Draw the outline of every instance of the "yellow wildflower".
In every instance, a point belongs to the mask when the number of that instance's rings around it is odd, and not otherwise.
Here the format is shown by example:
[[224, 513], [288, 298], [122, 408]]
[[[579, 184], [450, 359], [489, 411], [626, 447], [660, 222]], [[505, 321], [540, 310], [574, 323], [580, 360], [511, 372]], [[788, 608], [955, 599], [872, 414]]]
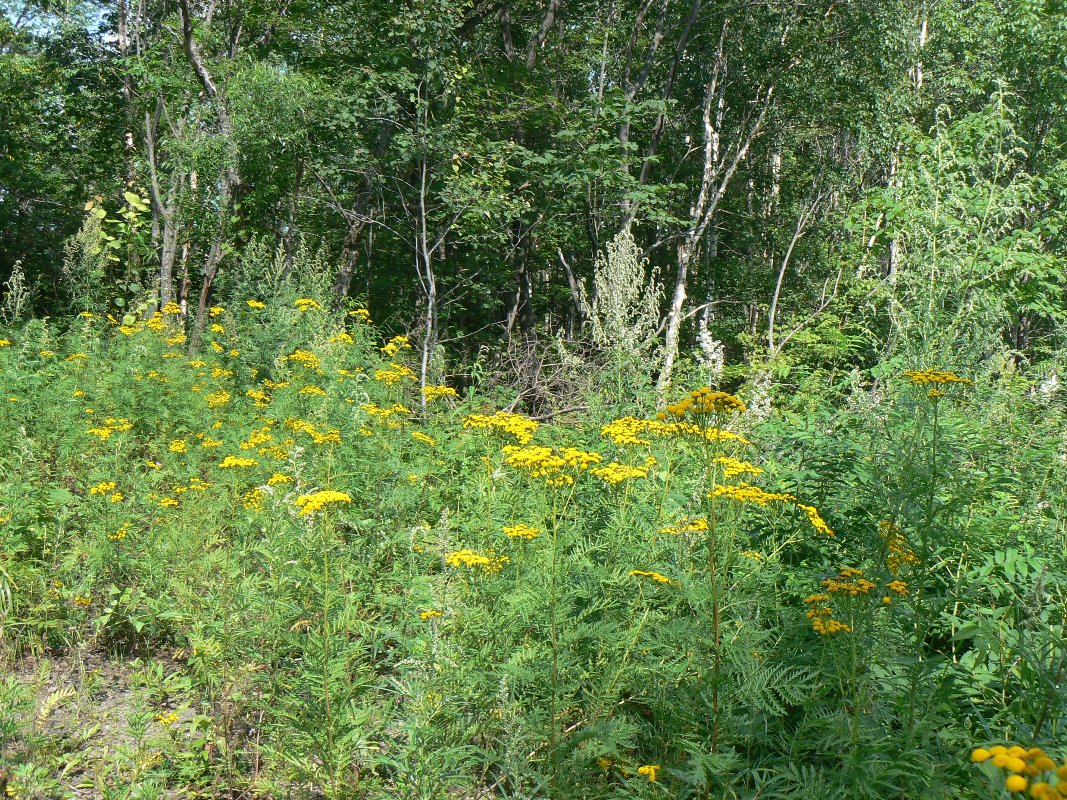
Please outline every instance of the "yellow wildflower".
[[300, 515], [304, 516], [313, 514], [332, 504], [348, 504], [353, 500], [349, 494], [332, 490], [322, 490], [313, 493], [302, 495], [295, 500], [296, 507], [301, 508]]
[[294, 305], [301, 313], [314, 309], [321, 309], [321, 305], [316, 300], [309, 298], [301, 298], [294, 301]]
[[246, 304], [249, 308], [254, 309], [266, 309], [266, 304], [261, 301], [254, 299], [246, 299]]
[[411, 431], [411, 437], [418, 441], [426, 444], [433, 448], [436, 444], [436, 440], [432, 437], [424, 433], [417, 431]]
[[458, 397], [457, 391], [453, 388], [445, 385], [428, 385], [422, 388], [421, 392], [428, 402], [445, 397]]
[[503, 527], [502, 531], [508, 538], [517, 539], [522, 539], [531, 540], [537, 538], [542, 532], [538, 529], [522, 523], [516, 525]]
[[530, 442], [539, 427], [539, 423], [526, 417], [508, 412], [498, 411], [492, 415], [475, 414], [467, 416], [464, 420], [464, 428], [486, 429], [514, 436], [517, 442], [524, 445]]
[[259, 463], [257, 460], [249, 458], [243, 458], [227, 455], [218, 465], [219, 469], [242, 468], [255, 466]]
[[648, 781], [654, 783], [657, 779], [657, 773], [662, 768], [658, 765], [643, 765], [637, 769], [637, 774], [646, 777]]

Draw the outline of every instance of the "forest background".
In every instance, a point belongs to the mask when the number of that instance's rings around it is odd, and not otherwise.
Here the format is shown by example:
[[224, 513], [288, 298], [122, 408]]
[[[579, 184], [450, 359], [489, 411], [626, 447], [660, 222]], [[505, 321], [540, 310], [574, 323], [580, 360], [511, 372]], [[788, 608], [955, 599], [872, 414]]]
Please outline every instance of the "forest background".
[[1067, 406], [1064, 395], [1067, 10], [1062, 1], [411, 0], [0, 1], [0, 797], [588, 798], [991, 798], [1067, 796]]
[[280, 258], [282, 274], [303, 258], [326, 262], [337, 296], [358, 295], [387, 328], [417, 331], [426, 360], [442, 345], [462, 363], [482, 347], [579, 334], [595, 300], [594, 266], [616, 234], [629, 230], [645, 259], [659, 345], [646, 370], [666, 387], [679, 354], [701, 341], [705, 357], [771, 369], [794, 384], [815, 371], [838, 375], [923, 351], [961, 363], [1049, 359], [1063, 323], [1063, 112], [1067, 34], [1057, 2], [708, 2], [704, 0], [352, 3], [40, 3], [6, 2], [0, 20], [0, 281], [17, 270], [35, 312], [178, 300], [198, 331], [213, 290], [239, 281], [265, 260]]

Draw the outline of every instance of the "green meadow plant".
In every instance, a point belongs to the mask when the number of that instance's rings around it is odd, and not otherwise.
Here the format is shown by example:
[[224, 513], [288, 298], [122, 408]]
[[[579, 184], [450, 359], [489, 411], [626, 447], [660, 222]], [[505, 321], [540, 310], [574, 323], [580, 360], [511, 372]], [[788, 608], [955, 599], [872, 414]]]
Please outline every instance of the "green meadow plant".
[[[0, 332], [0, 655], [13, 667], [37, 656], [99, 658], [136, 676], [139, 694], [122, 747], [82, 753], [101, 796], [179, 794], [352, 798], [484, 796], [530, 798], [982, 797], [984, 779], [959, 755], [980, 742], [1028, 741], [1051, 752], [1064, 733], [1063, 461], [1058, 422], [1039, 428], [1024, 400], [990, 402], [1013, 389], [973, 385], [945, 370], [908, 371], [867, 404], [751, 420], [742, 396], [706, 387], [680, 394], [660, 414], [581, 412], [561, 423], [533, 419], [445, 383], [419, 387], [413, 347], [404, 335], [379, 333], [364, 308], [336, 309], [282, 280], [268, 298], [232, 296], [210, 315], [193, 353], [178, 304], [116, 318], [87, 309], [71, 321], [32, 321]], [[57, 775], [72, 743], [42, 726], [44, 767], [21, 770], [14, 797], [28, 796]], [[27, 713], [0, 715], [0, 731], [10, 751]], [[0, 704], [25, 695], [19, 679], [5, 679]], [[77, 703], [90, 714], [96, 687]]]

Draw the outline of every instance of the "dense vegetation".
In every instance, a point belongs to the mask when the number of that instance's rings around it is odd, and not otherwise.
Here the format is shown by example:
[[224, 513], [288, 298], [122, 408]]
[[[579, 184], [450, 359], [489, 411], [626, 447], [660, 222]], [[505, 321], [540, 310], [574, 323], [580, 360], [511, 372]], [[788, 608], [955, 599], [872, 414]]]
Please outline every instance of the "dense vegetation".
[[592, 0], [446, 0], [307, 2], [0, 0], [0, 797], [552, 798], [1067, 798], [1067, 404], [1064, 397], [1067, 16], [1059, 2]]

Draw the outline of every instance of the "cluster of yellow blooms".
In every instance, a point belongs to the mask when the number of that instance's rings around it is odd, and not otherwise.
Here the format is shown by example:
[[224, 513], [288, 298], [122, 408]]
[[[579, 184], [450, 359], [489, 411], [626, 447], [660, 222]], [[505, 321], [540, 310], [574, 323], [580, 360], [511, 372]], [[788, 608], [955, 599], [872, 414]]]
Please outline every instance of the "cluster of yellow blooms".
[[765, 507], [774, 502], [790, 503], [804, 512], [813, 528], [819, 533], [827, 537], [833, 537], [834, 534], [816, 508], [799, 502], [795, 496], [787, 493], [769, 492], [761, 488], [742, 481], [739, 485], [722, 484], [715, 486], [714, 497], [725, 497], [739, 503], [750, 503]]
[[574, 477], [566, 472], [587, 470], [602, 459], [600, 454], [568, 447], [557, 451], [548, 446], [507, 446], [502, 449], [505, 454], [505, 463], [512, 467], [527, 472], [532, 478], [544, 480], [546, 484], [554, 487], [574, 484]]
[[[977, 748], [972, 751], [970, 760], [975, 763], [983, 763], [987, 762], [1009, 774], [1005, 779], [1005, 787], [1008, 791], [1020, 793], [1029, 789], [1028, 794], [1037, 800], [1064, 800], [1067, 796], [1067, 761], [1058, 766], [1040, 747], [1034, 747], [1027, 749], [1017, 745], [1006, 746], [998, 745], [988, 748]], [[1049, 779], [1031, 782], [1032, 778], [1045, 777]], [[1056, 781], [1055, 786], [1048, 781], [1054, 777]]]
[[445, 397], [459, 397], [455, 389], [446, 385], [427, 385], [422, 388], [421, 392], [428, 402]]
[[246, 305], [250, 308], [256, 310], [266, 309], [266, 304], [261, 301], [254, 299], [250, 299], [246, 301]]
[[653, 783], [657, 781], [657, 773], [662, 768], [658, 765], [644, 765], [638, 768], [637, 773], [639, 775], [647, 778], [649, 782]]
[[706, 386], [692, 392], [680, 401], [666, 407], [667, 413], [680, 417], [688, 414], [699, 416], [711, 414], [720, 414], [743, 413], [746, 409], [744, 403], [734, 395], [725, 392], [715, 391]]
[[354, 339], [350, 334], [345, 331], [341, 331], [336, 335], [329, 337], [329, 342], [336, 344], [354, 344]]
[[669, 578], [655, 571], [631, 570], [629, 573], [630, 576], [647, 578], [657, 583], [678, 586], [677, 582], [673, 581]]
[[339, 429], [320, 429], [312, 423], [308, 421], [294, 418], [287, 418], [284, 424], [286, 428], [302, 433], [310, 436], [315, 444], [339, 444], [342, 442]]
[[[827, 636], [842, 632], [851, 632], [851, 626], [832, 617], [832, 609], [828, 606], [812, 607], [806, 614], [807, 618], [811, 620], [813, 630], [820, 635]], [[823, 594], [816, 594], [805, 599], [804, 603], [815, 603], [828, 601], [830, 596]]]
[[629, 416], [613, 421], [601, 429], [601, 434], [620, 446], [631, 446], [647, 445], [651, 442], [641, 436], [649, 434], [665, 438], [680, 436], [703, 438], [709, 441], [732, 441], [744, 444], [751, 444], [748, 440], [729, 431], [682, 421], [668, 422], [662, 419], [650, 420], [642, 420]]
[[386, 356], [391, 358], [395, 356], [397, 352], [403, 349], [413, 349], [407, 336], [399, 335], [393, 337], [389, 342], [380, 349]]
[[698, 518], [679, 523], [678, 524], [661, 528], [659, 532], [663, 534], [675, 535], [687, 533], [699, 533], [709, 531], [709, 522], [704, 518]]
[[322, 490], [299, 496], [294, 503], [300, 510], [300, 515], [304, 516], [313, 514], [332, 504], [344, 504], [351, 503], [352, 499], [349, 494], [332, 490]]
[[506, 526], [502, 528], [503, 533], [509, 538], [514, 539], [522, 539], [531, 540], [537, 538], [541, 532], [539, 529], [521, 523], [511, 526]]
[[259, 511], [263, 509], [263, 504], [266, 497], [266, 493], [263, 489], [256, 487], [248, 491], [243, 495], [241, 500], [243, 507], [249, 510]]
[[474, 414], [467, 416], [464, 420], [464, 429], [485, 429], [514, 436], [517, 442], [524, 445], [531, 441], [539, 426], [538, 422], [516, 414], [499, 411], [492, 415]]
[[438, 610], [434, 609], [429, 609], [420, 613], [420, 619], [424, 621], [436, 618], [442, 616], [442, 612]]
[[309, 298], [301, 298], [294, 301], [294, 306], [302, 313], [315, 309], [321, 309], [321, 305], [313, 299]]
[[432, 437], [420, 431], [412, 431], [411, 434], [412, 438], [416, 440], [432, 447], [436, 446], [436, 440]]
[[369, 416], [379, 418], [383, 420], [388, 420], [391, 416], [412, 413], [410, 409], [401, 404], [397, 403], [389, 407], [381, 407], [375, 404], [370, 403], [360, 406]]
[[243, 468], [255, 466], [260, 462], [251, 458], [242, 458], [230, 455], [224, 458], [218, 465], [220, 469]]
[[224, 406], [230, 402], [231, 396], [229, 392], [225, 390], [219, 390], [209, 394], [204, 398], [209, 408], [214, 409]]
[[973, 385], [972, 381], [958, 376], [954, 373], [950, 371], [936, 370], [930, 369], [915, 371], [907, 371], [902, 376], [914, 385], [936, 385], [938, 386], [956, 383], [967, 385]]
[[715, 463], [722, 467], [724, 477], [728, 479], [736, 477], [743, 474], [749, 474], [756, 476], [762, 474], [764, 470], [746, 461], [739, 460], [729, 457], [720, 455], [715, 458]]
[[306, 350], [298, 349], [288, 356], [284, 357], [284, 360], [297, 363], [308, 369], [318, 369], [320, 366], [320, 361], [317, 355]]
[[628, 479], [647, 477], [649, 469], [655, 463], [655, 459], [651, 459], [652, 463], [639, 467], [621, 464], [614, 462], [604, 466], [592, 469], [590, 473], [612, 485], [616, 485]]
[[416, 380], [417, 377], [413, 370], [404, 365], [396, 363], [390, 363], [391, 369], [386, 370], [380, 369], [376, 370], [374, 377], [376, 381], [382, 382], [390, 386], [404, 379], [411, 380]]
[[107, 441], [112, 433], [127, 431], [132, 428], [132, 424], [127, 418], [107, 418], [102, 427], [88, 428], [87, 433], [97, 436], [103, 441]]
[[358, 308], [349, 312], [348, 316], [352, 317], [360, 322], [370, 323], [371, 319], [369, 311], [365, 308]]
[[863, 577], [863, 571], [852, 567], [846, 567], [841, 569], [838, 575], [830, 578], [823, 579], [821, 584], [828, 593], [840, 593], [855, 597], [862, 594], [868, 594], [876, 586], [873, 582]]
[[466, 567], [479, 570], [487, 574], [495, 574], [501, 571], [504, 565], [511, 560], [505, 555], [498, 555], [490, 551], [488, 555], [479, 553], [468, 549], [464, 549], [450, 554], [446, 558], [446, 563], [453, 568]]
[[886, 564], [890, 574], [897, 575], [902, 567], [919, 565], [920, 561], [897, 526], [890, 522], [884, 520], [879, 523], [879, 534], [885, 542], [887, 550]]

